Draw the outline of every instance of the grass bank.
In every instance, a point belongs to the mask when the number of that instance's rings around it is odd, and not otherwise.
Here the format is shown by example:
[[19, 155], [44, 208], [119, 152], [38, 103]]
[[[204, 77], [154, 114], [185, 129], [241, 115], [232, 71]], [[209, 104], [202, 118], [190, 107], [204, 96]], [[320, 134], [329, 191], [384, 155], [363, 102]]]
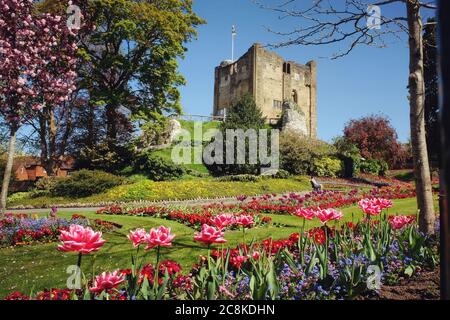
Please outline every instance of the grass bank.
[[39, 197], [33, 198], [25, 194], [23, 196], [12, 198], [8, 205], [10, 208], [20, 206], [47, 207], [51, 205], [70, 204], [101, 204], [107, 202], [157, 201], [168, 200], [186, 200], [200, 198], [208, 198], [231, 197], [242, 195], [246, 195], [250, 196], [268, 193], [281, 193], [293, 191], [303, 191], [311, 189], [310, 184], [307, 177], [300, 176], [287, 179], [281, 179], [263, 178], [256, 182], [224, 181], [219, 181], [213, 178], [199, 178], [187, 180], [181, 180], [157, 182], [145, 179], [129, 184], [116, 187], [109, 190], [104, 193], [83, 198], [47, 197]]

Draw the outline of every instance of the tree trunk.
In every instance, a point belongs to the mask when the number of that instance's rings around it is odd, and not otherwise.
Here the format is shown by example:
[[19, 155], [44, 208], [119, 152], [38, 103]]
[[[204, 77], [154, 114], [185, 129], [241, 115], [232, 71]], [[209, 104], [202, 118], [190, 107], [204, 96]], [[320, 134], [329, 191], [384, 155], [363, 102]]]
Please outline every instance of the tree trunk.
[[87, 133], [86, 146], [91, 149], [94, 147], [96, 139], [95, 128], [95, 107], [90, 103], [89, 102], [88, 107], [87, 128]]
[[107, 138], [108, 144], [110, 147], [114, 147], [116, 145], [117, 141], [117, 121], [116, 106], [112, 104], [106, 106], [106, 110], [107, 132]]
[[48, 114], [49, 144], [48, 142], [49, 148], [49, 152], [46, 165], [46, 171], [49, 176], [54, 176], [56, 173], [57, 161], [58, 159], [56, 143], [57, 129], [56, 121], [53, 107], [49, 107]]
[[409, 76], [410, 110], [411, 140], [414, 169], [416, 184], [417, 202], [419, 210], [419, 227], [422, 232], [429, 234], [433, 234], [435, 220], [431, 181], [426, 139], [424, 109], [424, 102], [425, 96], [422, 35], [422, 22], [420, 14], [419, 0], [409, 0], [406, 2], [409, 33], [409, 49], [410, 53]]
[[1, 192], [0, 203], [0, 218], [5, 214], [7, 202], [7, 198], [10, 180], [11, 178], [14, 159], [16, 139], [17, 132], [18, 128], [14, 125], [12, 125], [10, 131], [10, 135], [8, 151], [8, 156], [4, 174]]

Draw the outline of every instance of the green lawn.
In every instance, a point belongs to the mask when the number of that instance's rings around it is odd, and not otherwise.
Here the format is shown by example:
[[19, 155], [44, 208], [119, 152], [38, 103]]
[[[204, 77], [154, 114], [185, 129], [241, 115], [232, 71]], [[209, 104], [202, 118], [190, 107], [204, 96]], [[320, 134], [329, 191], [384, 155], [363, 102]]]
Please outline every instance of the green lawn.
[[12, 207], [20, 205], [45, 206], [62, 204], [85, 203], [91, 204], [117, 201], [126, 202], [143, 200], [148, 201], [171, 200], [184, 200], [200, 198], [208, 198], [231, 197], [244, 194], [250, 196], [268, 193], [278, 193], [311, 190], [310, 184], [307, 177], [302, 176], [285, 179], [280, 179], [264, 178], [257, 182], [247, 183], [249, 182], [222, 181], [212, 178], [199, 178], [188, 180], [165, 181], [157, 182], [146, 179], [139, 180], [133, 183], [116, 187], [109, 190], [104, 193], [88, 197], [75, 199], [59, 197], [41, 197], [33, 198], [26, 196], [8, 202], [8, 206]]
[[[162, 249], [163, 259], [171, 259], [180, 263], [185, 272], [189, 271], [191, 265], [197, 261], [199, 255], [206, 255], [207, 251], [204, 246], [192, 240], [195, 230], [176, 222], [156, 218], [100, 215], [90, 212], [81, 213], [89, 218], [98, 218], [123, 224], [123, 228], [103, 236], [108, 241], [96, 255], [88, 255], [83, 258], [83, 269], [85, 273], [98, 272], [129, 267], [130, 256], [134, 251], [126, 235], [130, 229], [140, 227], [149, 228], [161, 225], [171, 227], [176, 236], [173, 248]], [[67, 277], [66, 268], [70, 265], [76, 264], [77, 254], [59, 252], [55, 248], [58, 243], [49, 243], [20, 247], [0, 249], [0, 298], [15, 290], [28, 294], [32, 287], [36, 290], [54, 287], [65, 287], [65, 282]], [[302, 220], [292, 216], [282, 215], [270, 215], [275, 223], [282, 223], [286, 227], [276, 227], [271, 224], [260, 228], [249, 230], [247, 234], [247, 240], [254, 239], [260, 240], [270, 237], [274, 239], [287, 238], [291, 233], [299, 231]], [[394, 207], [390, 210], [389, 214], [413, 214], [417, 212], [415, 198], [394, 201]], [[228, 241], [227, 246], [236, 246], [242, 239], [242, 233], [238, 231], [229, 231], [224, 235]], [[352, 221], [352, 214], [355, 220], [361, 217], [361, 211], [355, 206], [342, 209], [345, 214], [343, 221]], [[148, 251], [145, 258], [151, 263], [154, 259], [154, 251]], [[62, 217], [71, 217], [71, 211], [62, 211], [58, 214]], [[318, 221], [308, 223], [307, 227], [318, 226]]]

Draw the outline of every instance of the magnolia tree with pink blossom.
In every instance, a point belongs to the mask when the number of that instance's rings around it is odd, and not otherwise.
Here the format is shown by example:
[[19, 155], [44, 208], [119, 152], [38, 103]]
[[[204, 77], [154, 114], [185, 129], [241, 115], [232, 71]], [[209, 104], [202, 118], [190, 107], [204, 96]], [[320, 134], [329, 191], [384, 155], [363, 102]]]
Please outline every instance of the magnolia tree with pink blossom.
[[77, 46], [76, 41], [77, 29], [67, 27], [67, 21], [60, 16], [48, 14], [34, 14], [33, 0], [3, 0], [0, 4], [0, 115], [6, 120], [10, 132], [7, 163], [4, 173], [0, 204], [0, 216], [4, 213], [14, 157], [16, 137], [18, 130], [24, 122], [34, 117], [36, 113], [47, 105], [61, 105], [75, 89], [74, 83], [77, 75], [75, 71]]

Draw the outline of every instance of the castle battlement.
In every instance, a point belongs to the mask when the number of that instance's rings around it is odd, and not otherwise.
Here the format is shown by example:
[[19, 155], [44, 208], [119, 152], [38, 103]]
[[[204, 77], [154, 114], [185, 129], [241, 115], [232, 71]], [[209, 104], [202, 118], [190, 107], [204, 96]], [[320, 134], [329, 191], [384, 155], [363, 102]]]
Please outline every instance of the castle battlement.
[[257, 105], [267, 119], [276, 119], [281, 117], [283, 101], [294, 101], [305, 114], [309, 137], [316, 137], [317, 123], [316, 76], [316, 61], [309, 61], [305, 65], [292, 61], [286, 61], [276, 53], [264, 49], [260, 44], [256, 43], [241, 57], [236, 61], [225, 60], [215, 68], [214, 111], [214, 116], [223, 116], [233, 103], [245, 94], [250, 93], [254, 98]]

